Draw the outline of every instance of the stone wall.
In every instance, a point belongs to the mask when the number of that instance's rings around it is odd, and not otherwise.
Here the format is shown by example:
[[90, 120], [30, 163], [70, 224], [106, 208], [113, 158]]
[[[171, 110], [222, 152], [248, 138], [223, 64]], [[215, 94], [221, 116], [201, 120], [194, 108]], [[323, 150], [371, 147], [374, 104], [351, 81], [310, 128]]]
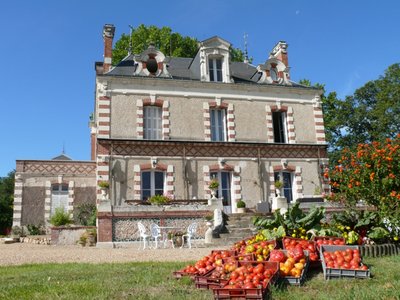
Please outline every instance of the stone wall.
[[51, 230], [51, 244], [56, 245], [76, 245], [80, 238], [82, 234], [86, 232], [87, 229], [92, 229], [97, 228], [93, 226], [89, 226], [69, 227], [61, 226], [59, 227], [52, 227]]
[[45, 187], [23, 187], [23, 202], [21, 218], [21, 225], [25, 225], [32, 224], [34, 225], [45, 224], [44, 216], [45, 202]]

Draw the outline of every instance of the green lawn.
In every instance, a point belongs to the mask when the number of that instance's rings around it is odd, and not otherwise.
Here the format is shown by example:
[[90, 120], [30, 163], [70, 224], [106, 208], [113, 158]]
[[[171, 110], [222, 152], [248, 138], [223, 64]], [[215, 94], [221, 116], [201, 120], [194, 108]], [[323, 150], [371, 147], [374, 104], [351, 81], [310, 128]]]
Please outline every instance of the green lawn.
[[[122, 264], [52, 264], [30, 265], [11, 267], [0, 267], [0, 299], [133, 299], [137, 300], [142, 299], [213, 299], [212, 292], [205, 290], [195, 289], [194, 285], [189, 279], [177, 280], [172, 277], [172, 271], [179, 269], [186, 263], [126, 263]], [[373, 278], [365, 280], [350, 280], [346, 279], [325, 281], [320, 273], [312, 273], [303, 287], [273, 287], [273, 299], [399, 299], [400, 281], [400, 255], [395, 257], [375, 258], [365, 259], [366, 263], [371, 265]]]

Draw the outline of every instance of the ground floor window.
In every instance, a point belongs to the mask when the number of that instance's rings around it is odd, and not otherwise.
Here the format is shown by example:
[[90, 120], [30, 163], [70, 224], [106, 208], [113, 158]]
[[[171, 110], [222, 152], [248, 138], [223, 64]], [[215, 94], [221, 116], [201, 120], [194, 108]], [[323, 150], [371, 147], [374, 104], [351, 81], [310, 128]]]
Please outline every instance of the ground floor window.
[[282, 172], [275, 172], [274, 175], [275, 181], [279, 181], [283, 182], [283, 186], [281, 189], [282, 195], [286, 198], [288, 202], [292, 202], [293, 198], [293, 177], [294, 179], [293, 173], [284, 171], [280, 171]]
[[158, 195], [162, 195], [164, 192], [165, 173], [161, 171], [143, 171], [141, 174], [141, 193], [142, 193], [141, 197], [143, 201], [144, 201], [151, 197], [151, 196]]
[[221, 171], [217, 172], [211, 172], [210, 175], [211, 179], [215, 179], [219, 182], [219, 186], [217, 192], [217, 196], [218, 198], [222, 198], [223, 204], [225, 206], [231, 206], [231, 172]]
[[68, 210], [68, 184], [53, 184], [51, 188], [51, 207], [50, 216], [54, 215], [55, 212], [57, 208], [62, 208], [66, 213]]

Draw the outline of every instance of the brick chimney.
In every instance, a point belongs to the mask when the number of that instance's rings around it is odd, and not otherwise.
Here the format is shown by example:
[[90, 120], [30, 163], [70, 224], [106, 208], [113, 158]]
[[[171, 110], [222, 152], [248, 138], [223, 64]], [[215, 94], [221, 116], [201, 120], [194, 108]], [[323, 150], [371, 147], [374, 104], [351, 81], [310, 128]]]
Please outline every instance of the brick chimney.
[[104, 49], [104, 58], [103, 69], [103, 73], [107, 73], [109, 71], [112, 64], [112, 46], [115, 30], [115, 29], [114, 25], [110, 24], [105, 24], [103, 28]]
[[288, 55], [287, 50], [288, 44], [284, 41], [279, 41], [273, 49], [270, 54], [270, 58], [274, 57], [275, 58], [283, 62], [283, 64], [287, 67], [289, 67], [288, 60]]

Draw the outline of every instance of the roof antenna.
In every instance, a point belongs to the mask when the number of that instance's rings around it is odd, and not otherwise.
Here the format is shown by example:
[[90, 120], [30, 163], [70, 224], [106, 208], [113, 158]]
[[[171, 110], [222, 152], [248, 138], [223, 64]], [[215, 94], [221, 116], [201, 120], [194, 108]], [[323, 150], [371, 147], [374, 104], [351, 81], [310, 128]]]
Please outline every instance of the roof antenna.
[[248, 53], [247, 42], [248, 34], [244, 33], [244, 37], [243, 35], [244, 41], [244, 49], [245, 53], [243, 54], [245, 54], [244, 63], [248, 64], [249, 62]]
[[133, 27], [130, 25], [128, 25], [130, 28], [129, 44], [128, 51], [128, 55], [131, 55], [132, 53], [132, 41]]

